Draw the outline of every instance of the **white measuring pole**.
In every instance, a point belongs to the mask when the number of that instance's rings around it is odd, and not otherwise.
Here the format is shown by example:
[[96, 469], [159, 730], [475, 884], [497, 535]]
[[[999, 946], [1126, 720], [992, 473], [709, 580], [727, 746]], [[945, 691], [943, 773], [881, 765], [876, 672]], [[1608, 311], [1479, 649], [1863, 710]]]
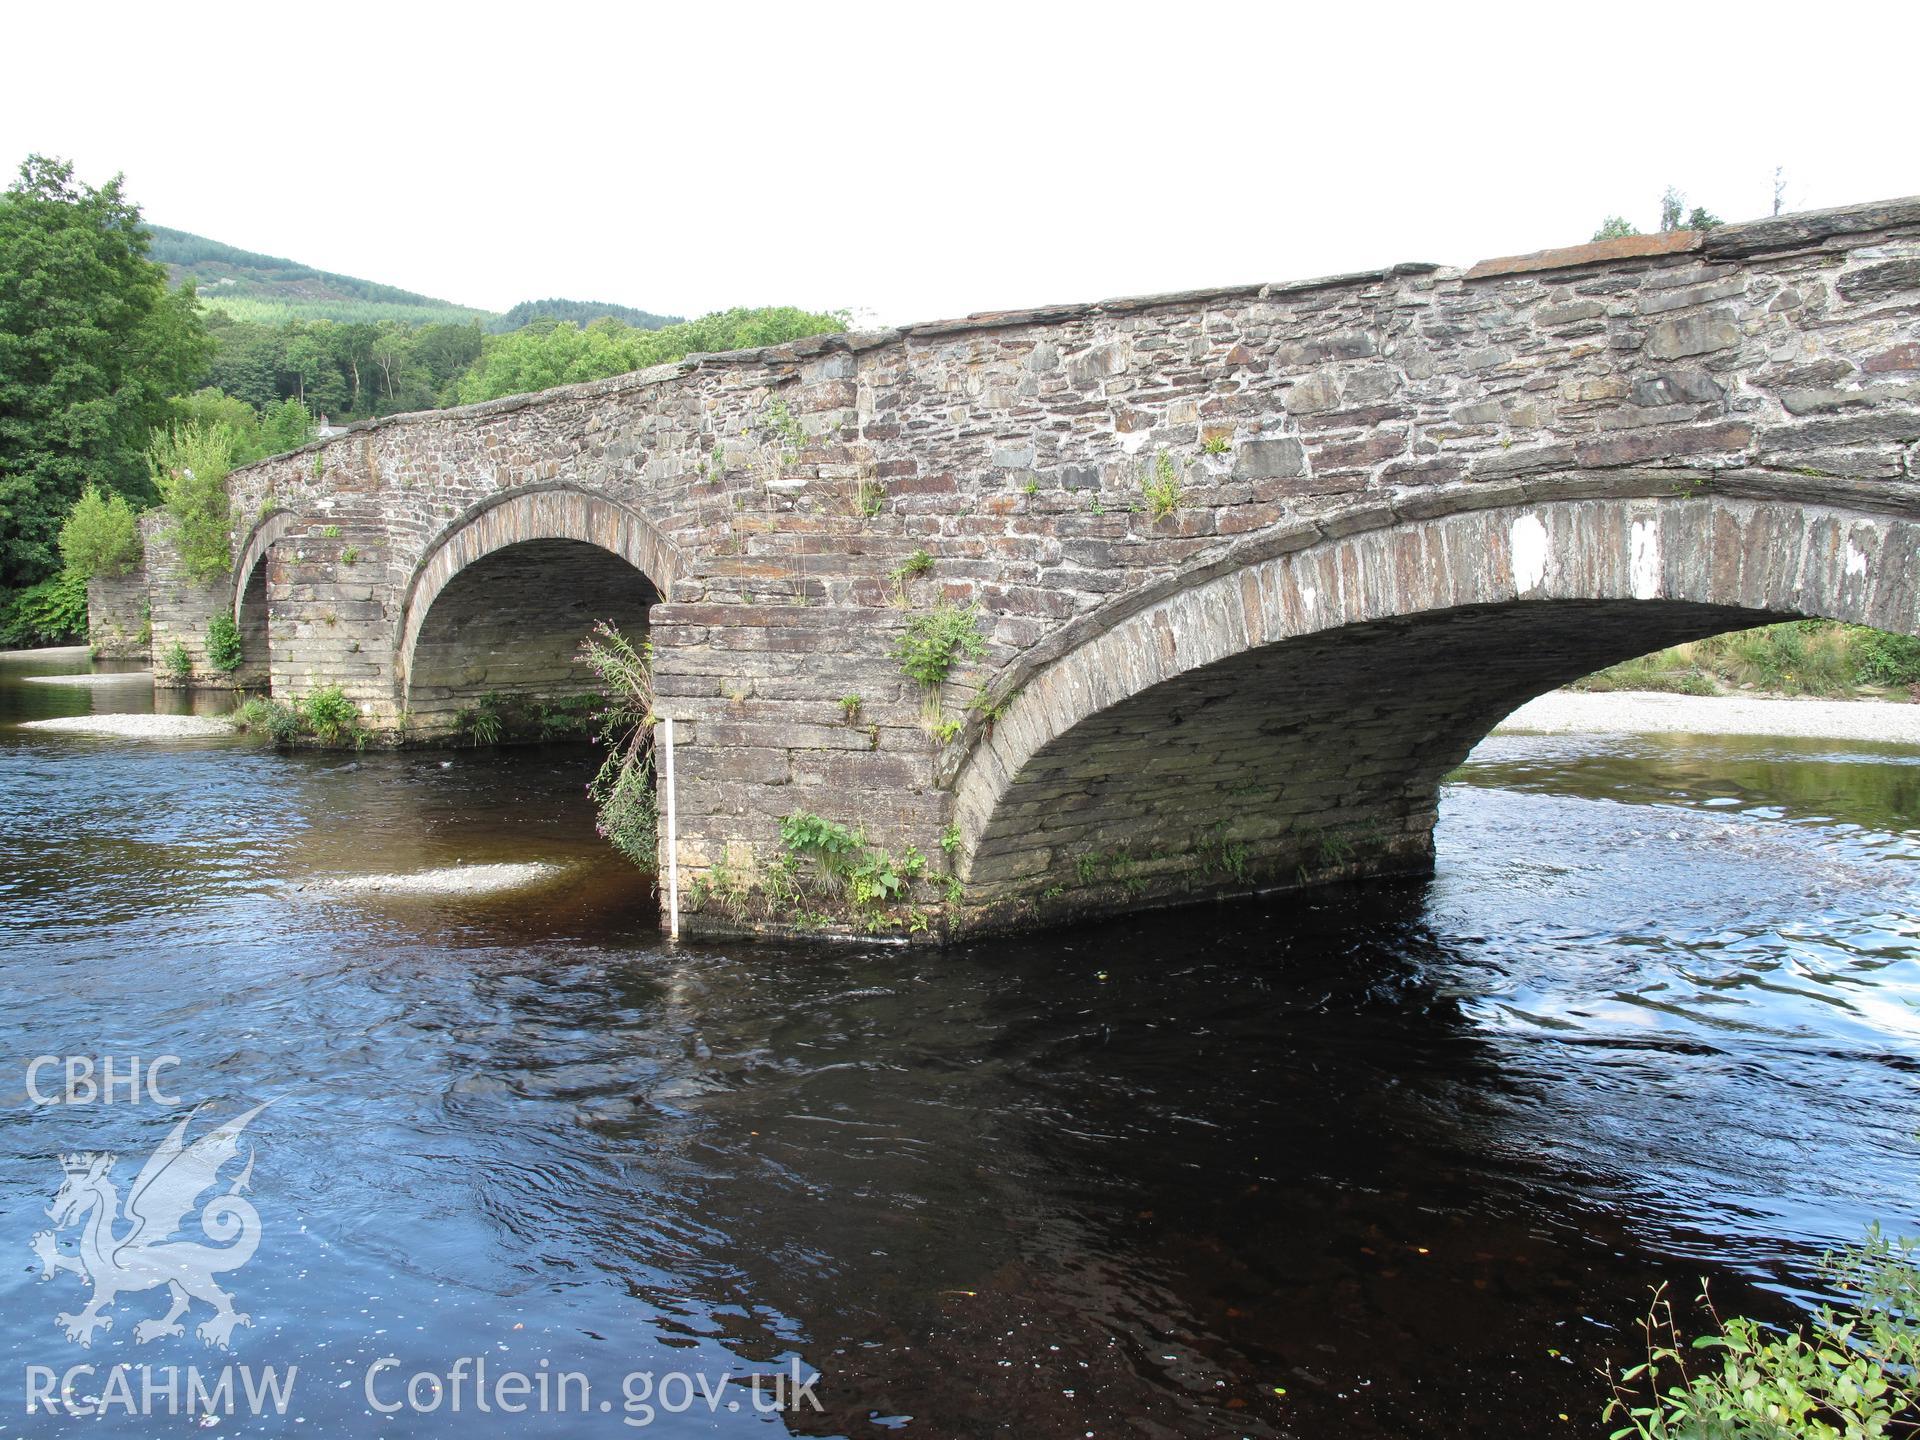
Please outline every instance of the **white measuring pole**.
[[679, 933], [679, 902], [677, 840], [677, 812], [675, 778], [675, 735], [673, 718], [664, 718], [661, 723], [664, 734], [664, 785], [666, 797], [666, 819], [668, 864], [669, 938], [677, 941]]

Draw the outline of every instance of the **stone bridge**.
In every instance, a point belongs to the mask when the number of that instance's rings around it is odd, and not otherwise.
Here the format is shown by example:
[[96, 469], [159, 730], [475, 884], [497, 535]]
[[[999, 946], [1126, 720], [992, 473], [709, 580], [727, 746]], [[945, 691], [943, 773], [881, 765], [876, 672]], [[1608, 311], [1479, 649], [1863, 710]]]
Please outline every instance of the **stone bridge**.
[[[1670, 643], [1796, 615], [1920, 629], [1920, 198], [1444, 268], [1421, 264], [1320, 279], [998, 314], [689, 360], [589, 385], [379, 422], [237, 472], [233, 579], [210, 603], [231, 607], [278, 697], [340, 684], [383, 731], [443, 737], [482, 695], [552, 695], [583, 688], [573, 652], [594, 618], [652, 635], [661, 713], [677, 721], [678, 854], [693, 932], [862, 923], [784, 893], [779, 820], [802, 811], [863, 828], [872, 847], [927, 872], [882, 923], [954, 935], [1343, 878], [1427, 871], [1439, 781], [1519, 702], [1592, 670]], [[932, 692], [907, 679], [893, 654], [908, 626], [941, 606], [974, 607], [985, 649]], [[205, 619], [154, 540], [154, 644], [177, 637], [197, 652]]]

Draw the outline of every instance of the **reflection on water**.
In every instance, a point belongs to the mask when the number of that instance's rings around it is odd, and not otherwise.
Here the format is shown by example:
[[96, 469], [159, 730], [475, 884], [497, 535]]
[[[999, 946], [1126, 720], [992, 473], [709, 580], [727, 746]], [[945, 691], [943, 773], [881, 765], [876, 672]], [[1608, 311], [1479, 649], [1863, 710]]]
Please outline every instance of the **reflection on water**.
[[[790, 1426], [817, 1435], [1447, 1435], [1599, 1433], [1594, 1365], [1629, 1348], [1625, 1328], [1653, 1282], [1712, 1275], [1721, 1300], [1779, 1317], [1804, 1298], [1815, 1256], [1874, 1218], [1914, 1224], [1917, 757], [1898, 751], [1774, 741], [1500, 737], [1483, 748], [1446, 795], [1435, 883], [1230, 907], [951, 950], [664, 944], [644, 884], [593, 841], [582, 751], [284, 757], [227, 741], [138, 745], [0, 729], [0, 1029], [9, 1142], [0, 1152], [0, 1370], [74, 1361], [52, 1318], [83, 1298], [73, 1276], [40, 1282], [28, 1248], [67, 1149], [118, 1149], [127, 1176], [178, 1116], [162, 1105], [37, 1109], [23, 1091], [31, 1054], [180, 1054], [177, 1088], [219, 1118], [266, 1098], [253, 1186], [266, 1238], [230, 1286], [253, 1319], [232, 1359], [302, 1366], [286, 1420], [230, 1425], [332, 1436], [468, 1433], [471, 1416], [371, 1414], [360, 1387], [372, 1359], [443, 1372], [457, 1356], [584, 1371], [612, 1414], [489, 1422], [479, 1434], [620, 1435], [619, 1378], [632, 1370], [770, 1373], [795, 1356], [821, 1372], [824, 1412]], [[459, 863], [553, 861], [560, 873], [532, 891], [476, 899], [338, 893], [326, 878]], [[136, 1348], [130, 1326], [163, 1304], [131, 1295], [87, 1362], [212, 1363], [190, 1336]], [[104, 691], [17, 685], [0, 661], [0, 721], [97, 705]], [[703, 1411], [653, 1422], [669, 1435], [767, 1431], [751, 1413]], [[95, 1432], [162, 1433], [115, 1418]]]

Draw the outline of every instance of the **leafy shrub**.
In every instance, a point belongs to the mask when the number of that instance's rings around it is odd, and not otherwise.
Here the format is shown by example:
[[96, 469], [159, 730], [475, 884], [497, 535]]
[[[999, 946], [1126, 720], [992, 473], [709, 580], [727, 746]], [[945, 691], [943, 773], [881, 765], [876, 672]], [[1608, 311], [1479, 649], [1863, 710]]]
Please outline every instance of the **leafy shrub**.
[[364, 746], [368, 734], [362, 725], [357, 704], [337, 685], [324, 687], [295, 702], [293, 708], [303, 729], [323, 746], [336, 747], [352, 744], [356, 749]]
[[231, 615], [220, 613], [210, 621], [206, 636], [206, 651], [209, 665], [220, 673], [231, 673], [239, 668], [244, 660], [240, 632]]
[[1656, 1291], [1648, 1316], [1640, 1322], [1646, 1358], [1607, 1376], [1613, 1392], [1602, 1419], [1622, 1422], [1612, 1436], [1654, 1440], [1686, 1436], [1796, 1440], [1912, 1434], [1920, 1424], [1920, 1280], [1913, 1240], [1888, 1239], [1875, 1227], [1862, 1245], [1829, 1255], [1822, 1268], [1842, 1303], [1823, 1305], [1807, 1326], [1780, 1332], [1743, 1317], [1720, 1318], [1704, 1289], [1701, 1298], [1714, 1329], [1686, 1344], [1664, 1290]]
[[0, 644], [11, 646], [35, 646], [85, 638], [87, 630], [86, 577], [74, 572], [65, 572], [0, 598]]
[[1887, 686], [1904, 686], [1920, 683], [1920, 637], [1913, 637], [1876, 630], [1866, 630], [1861, 638], [1859, 676], [1862, 683]]
[[268, 698], [256, 696], [248, 699], [235, 710], [230, 717], [236, 728], [244, 733], [263, 734], [277, 744], [289, 745], [301, 738], [303, 731], [301, 718], [294, 708]]
[[226, 483], [237, 441], [227, 425], [195, 422], [173, 426], [155, 433], [149, 448], [149, 466], [172, 522], [170, 537], [189, 576], [206, 581], [229, 572], [231, 565], [230, 540], [233, 518]]
[[136, 517], [126, 498], [118, 493], [104, 493], [93, 485], [88, 485], [69, 513], [60, 531], [59, 544], [66, 571], [88, 578], [124, 576], [140, 564], [142, 549]]
[[794, 903], [803, 889], [840, 898], [854, 919], [867, 931], [876, 932], [904, 923], [911, 929], [925, 928], [926, 916], [910, 907], [904, 915], [895, 908], [910, 903], [912, 883], [925, 875], [926, 857], [910, 845], [901, 861], [879, 848], [868, 844], [864, 832], [807, 812], [794, 812], [781, 820], [780, 835], [785, 854], [771, 881], [776, 897]]
[[977, 660], [985, 654], [985, 641], [978, 628], [979, 606], [961, 608], [943, 604], [932, 611], [916, 616], [910, 621], [893, 655], [909, 678], [930, 689], [945, 683], [959, 659]]
[[175, 639], [162, 654], [162, 665], [174, 679], [184, 682], [192, 677], [194, 667], [191, 653], [181, 641]]

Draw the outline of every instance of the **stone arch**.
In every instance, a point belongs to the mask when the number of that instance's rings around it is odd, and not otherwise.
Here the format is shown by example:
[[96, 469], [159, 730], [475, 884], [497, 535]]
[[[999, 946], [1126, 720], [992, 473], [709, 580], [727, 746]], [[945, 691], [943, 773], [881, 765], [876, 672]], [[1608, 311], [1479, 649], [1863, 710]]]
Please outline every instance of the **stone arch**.
[[235, 682], [244, 686], [264, 685], [270, 674], [271, 637], [270, 633], [268, 557], [273, 545], [301, 523], [291, 511], [274, 510], [259, 518], [238, 549], [238, 560], [231, 573], [230, 613], [240, 633], [243, 661], [241, 670], [235, 674]]
[[[505, 580], [509, 563], [524, 561], [521, 570], [560, 567], [569, 573], [550, 593], [570, 595], [572, 604], [586, 604], [636, 574], [646, 588], [623, 596], [622, 617], [627, 624], [643, 624], [645, 608], [668, 595], [681, 567], [677, 550], [653, 525], [632, 509], [608, 497], [570, 486], [523, 488], [492, 498], [458, 517], [425, 552], [406, 585], [395, 642], [396, 699], [403, 710], [413, 710], [420, 673], [419, 652], [435, 604], [452, 591]], [[537, 602], [526, 607], [531, 615], [547, 607]]]
[[1144, 606], [1125, 602], [1063, 653], [1034, 669], [961, 764], [953, 786], [970, 925], [983, 928], [1328, 879], [1429, 871], [1438, 783], [1490, 729], [1526, 699], [1604, 666], [1673, 643], [1788, 617], [1817, 616], [1920, 634], [1920, 523], [1876, 513], [1763, 500], [1670, 497], [1573, 500], [1503, 507], [1379, 526], [1335, 537], [1303, 532], [1292, 549], [1199, 577]]

